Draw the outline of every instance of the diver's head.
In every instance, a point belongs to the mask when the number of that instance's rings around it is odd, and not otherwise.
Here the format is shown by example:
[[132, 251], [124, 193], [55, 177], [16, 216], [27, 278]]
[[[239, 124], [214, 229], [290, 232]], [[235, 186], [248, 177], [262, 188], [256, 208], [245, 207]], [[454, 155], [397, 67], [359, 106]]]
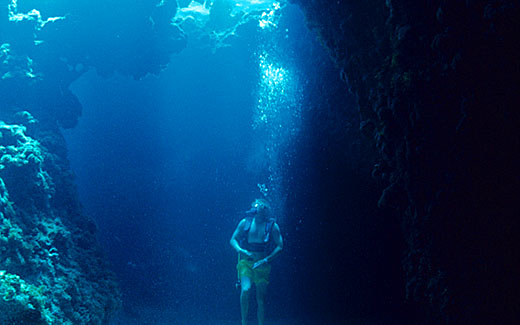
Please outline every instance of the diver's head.
[[264, 199], [256, 199], [252, 204], [252, 209], [256, 210], [255, 211], [255, 217], [258, 217], [262, 219], [267, 219], [269, 216], [271, 212], [271, 207], [268, 201]]

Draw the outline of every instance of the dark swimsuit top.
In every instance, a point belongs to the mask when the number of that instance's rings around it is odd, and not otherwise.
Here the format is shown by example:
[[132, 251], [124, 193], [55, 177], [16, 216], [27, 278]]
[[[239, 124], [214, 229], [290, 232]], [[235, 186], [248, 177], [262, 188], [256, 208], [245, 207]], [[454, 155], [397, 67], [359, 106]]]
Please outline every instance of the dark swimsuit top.
[[268, 253], [271, 247], [271, 239], [270, 234], [273, 227], [275, 221], [271, 218], [266, 221], [264, 237], [262, 243], [252, 243], [248, 242], [248, 237], [251, 226], [253, 220], [252, 216], [245, 219], [246, 221], [244, 234], [240, 241], [240, 247], [248, 251], [253, 252], [257, 252]]

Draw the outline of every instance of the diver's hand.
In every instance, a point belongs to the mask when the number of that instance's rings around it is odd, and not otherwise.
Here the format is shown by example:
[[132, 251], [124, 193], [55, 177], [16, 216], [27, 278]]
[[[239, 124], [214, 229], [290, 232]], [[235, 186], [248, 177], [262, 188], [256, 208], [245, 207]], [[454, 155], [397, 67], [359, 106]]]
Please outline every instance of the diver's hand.
[[250, 252], [246, 250], [242, 249], [241, 249], [240, 253], [245, 255], [249, 257], [251, 257], [253, 254]]
[[255, 263], [254, 264], [252, 268], [253, 269], [255, 269], [259, 267], [264, 264], [267, 264], [268, 262], [266, 258], [265, 258], [261, 260], [260, 260]]

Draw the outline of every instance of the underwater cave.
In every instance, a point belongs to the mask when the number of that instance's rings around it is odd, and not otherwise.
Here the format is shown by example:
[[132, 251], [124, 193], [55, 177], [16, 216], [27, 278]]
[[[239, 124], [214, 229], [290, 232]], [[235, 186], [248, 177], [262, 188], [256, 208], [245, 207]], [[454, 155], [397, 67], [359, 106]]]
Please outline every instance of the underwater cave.
[[[520, 258], [517, 249], [520, 210], [516, 202], [520, 189], [520, 114], [518, 108], [520, 92], [520, 4], [516, 1], [410, 1], [241, 0], [71, 1], [0, 0], [0, 297], [0, 324], [239, 324], [244, 281], [237, 290], [237, 261], [232, 232], [240, 228], [241, 220], [252, 220], [249, 237], [260, 214], [249, 209], [253, 199], [266, 199], [283, 243], [283, 251], [275, 258], [261, 256], [272, 265], [264, 313], [267, 324], [516, 324], [520, 319]], [[247, 319], [256, 324], [259, 282], [255, 282]]]

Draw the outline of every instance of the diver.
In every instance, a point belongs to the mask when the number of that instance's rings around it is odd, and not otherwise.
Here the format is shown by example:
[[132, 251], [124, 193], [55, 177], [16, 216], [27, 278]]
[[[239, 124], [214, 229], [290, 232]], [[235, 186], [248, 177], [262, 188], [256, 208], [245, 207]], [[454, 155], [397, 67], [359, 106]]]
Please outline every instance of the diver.
[[230, 245], [238, 252], [238, 260], [237, 269], [241, 291], [240, 298], [242, 325], [246, 325], [248, 314], [250, 290], [253, 283], [256, 290], [257, 311], [258, 325], [264, 325], [265, 303], [265, 297], [271, 268], [270, 261], [283, 250], [283, 242], [279, 227], [271, 215], [271, 208], [268, 202], [263, 199], [258, 199], [253, 202], [252, 207], [247, 213], [247, 217], [240, 221], [231, 238]]

